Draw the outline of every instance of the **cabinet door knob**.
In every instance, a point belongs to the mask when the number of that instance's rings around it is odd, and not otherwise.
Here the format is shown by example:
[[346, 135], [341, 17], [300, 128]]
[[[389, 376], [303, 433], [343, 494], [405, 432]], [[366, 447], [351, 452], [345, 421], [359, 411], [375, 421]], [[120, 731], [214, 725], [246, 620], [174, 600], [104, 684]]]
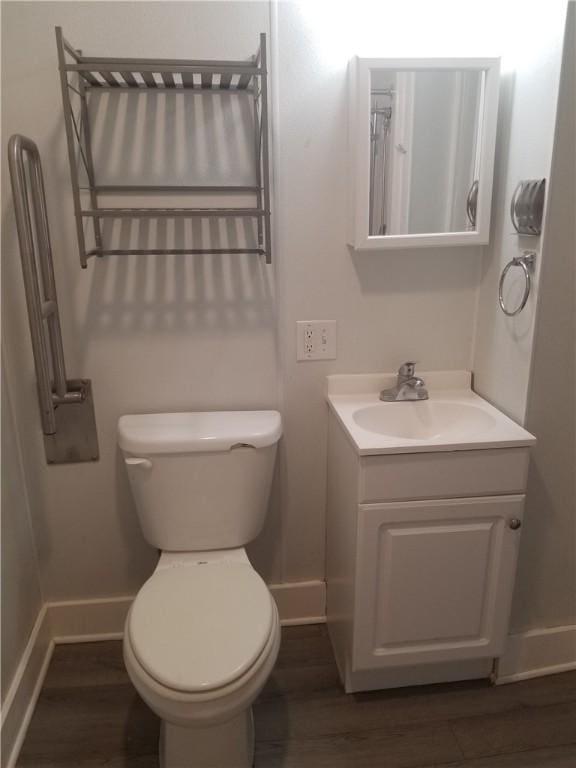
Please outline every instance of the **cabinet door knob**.
[[517, 530], [521, 527], [522, 523], [520, 519], [516, 518], [512, 518], [509, 522], [509, 528], [512, 530]]

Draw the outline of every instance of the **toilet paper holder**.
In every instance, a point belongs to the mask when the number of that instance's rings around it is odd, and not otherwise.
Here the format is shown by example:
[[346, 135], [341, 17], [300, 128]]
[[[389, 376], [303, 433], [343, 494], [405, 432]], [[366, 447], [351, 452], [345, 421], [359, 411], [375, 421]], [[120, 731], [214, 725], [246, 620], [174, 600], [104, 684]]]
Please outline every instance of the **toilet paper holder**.
[[541, 235], [545, 197], [546, 179], [537, 179], [535, 180], [522, 180], [518, 184], [511, 199], [510, 214], [513, 225], [517, 233], [523, 235]]

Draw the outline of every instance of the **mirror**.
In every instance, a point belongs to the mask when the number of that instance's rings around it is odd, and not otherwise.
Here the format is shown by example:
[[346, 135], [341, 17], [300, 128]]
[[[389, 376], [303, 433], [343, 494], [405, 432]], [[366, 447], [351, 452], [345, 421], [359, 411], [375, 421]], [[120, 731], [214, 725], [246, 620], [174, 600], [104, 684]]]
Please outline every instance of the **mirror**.
[[484, 88], [484, 73], [480, 71], [407, 71], [371, 70], [370, 141], [370, 192], [369, 235], [394, 235], [470, 231], [476, 230], [476, 218], [471, 200], [473, 187], [478, 188], [480, 137], [480, 113]]
[[357, 249], [449, 244], [480, 244], [488, 239], [496, 121], [498, 60], [459, 59], [425, 60], [372, 60], [356, 58], [351, 68], [351, 157], [355, 166], [351, 169], [351, 182], [356, 185], [352, 215], [354, 231], [348, 241]]

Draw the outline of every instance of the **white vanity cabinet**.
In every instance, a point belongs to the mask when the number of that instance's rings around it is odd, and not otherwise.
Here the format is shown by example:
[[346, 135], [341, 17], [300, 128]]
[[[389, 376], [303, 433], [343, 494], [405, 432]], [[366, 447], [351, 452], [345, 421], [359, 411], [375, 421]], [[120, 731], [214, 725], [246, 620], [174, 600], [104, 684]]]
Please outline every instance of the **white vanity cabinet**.
[[529, 448], [525, 446], [485, 449], [373, 455], [360, 455], [332, 410], [329, 414], [327, 531], [327, 621], [340, 673], [347, 692], [490, 676], [494, 659], [503, 653], [508, 626], [523, 511]]

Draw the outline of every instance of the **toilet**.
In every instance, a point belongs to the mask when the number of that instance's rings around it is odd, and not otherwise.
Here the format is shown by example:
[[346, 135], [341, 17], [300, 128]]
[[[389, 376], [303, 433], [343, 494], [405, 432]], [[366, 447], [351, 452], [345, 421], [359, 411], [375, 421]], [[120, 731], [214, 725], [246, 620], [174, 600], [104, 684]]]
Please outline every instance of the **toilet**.
[[162, 552], [155, 571], [137, 594], [126, 620], [123, 649], [127, 672], [142, 698], [161, 719], [159, 762], [161, 768], [251, 768], [254, 758], [254, 731], [251, 705], [269, 677], [276, 660], [280, 642], [280, 626], [276, 605], [267, 587], [250, 563], [244, 546], [259, 534], [265, 519], [275, 463], [276, 447], [282, 433], [281, 417], [277, 411], [239, 411], [127, 415], [119, 418], [118, 439], [145, 539]]

